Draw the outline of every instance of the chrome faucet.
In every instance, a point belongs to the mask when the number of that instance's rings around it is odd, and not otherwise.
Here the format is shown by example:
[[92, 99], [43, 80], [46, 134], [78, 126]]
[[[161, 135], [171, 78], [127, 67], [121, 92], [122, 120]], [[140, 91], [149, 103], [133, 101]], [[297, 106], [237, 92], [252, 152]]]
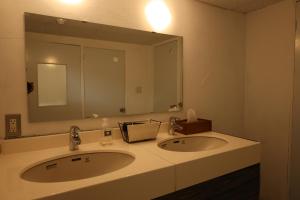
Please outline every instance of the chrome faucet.
[[70, 130], [69, 141], [69, 147], [70, 151], [78, 150], [78, 145], [82, 144], [81, 143], [80, 134], [79, 136], [80, 128], [76, 126], [71, 126]]
[[169, 122], [168, 133], [171, 135], [175, 135], [175, 131], [177, 130], [181, 130], [184, 128], [175, 122], [179, 121], [177, 120], [181, 120], [179, 118], [175, 117], [171, 117], [169, 118]]

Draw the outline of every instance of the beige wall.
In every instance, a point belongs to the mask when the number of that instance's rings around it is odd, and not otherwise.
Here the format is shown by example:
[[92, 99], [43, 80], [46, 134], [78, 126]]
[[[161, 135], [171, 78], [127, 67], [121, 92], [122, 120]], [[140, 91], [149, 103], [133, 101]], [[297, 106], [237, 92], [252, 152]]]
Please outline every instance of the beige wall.
[[258, 11], [247, 14], [246, 41], [245, 98], [245, 133], [248, 138], [257, 140], [262, 142], [262, 163], [261, 167], [262, 181], [262, 200], [283, 200], [287, 199], [287, 184], [289, 139], [291, 132], [292, 98], [293, 93], [294, 47], [294, 29], [295, 25], [294, 10], [294, 5], [292, 0], [287, 0]]
[[[244, 74], [244, 31], [245, 19], [244, 15], [208, 6], [193, 0], [166, 0], [173, 16], [172, 23], [164, 33], [180, 35], [184, 37], [184, 108], [195, 108], [201, 117], [213, 119], [214, 129], [218, 131], [237, 135], [241, 133], [243, 128]], [[151, 28], [144, 15], [144, 10], [147, 0], [83, 0], [81, 5], [66, 5], [57, 0], [0, 0], [0, 43], [1, 83], [0, 135], [4, 136], [4, 114], [9, 113], [21, 113], [23, 135], [68, 131], [71, 124], [77, 124], [83, 129], [99, 128], [101, 124], [101, 119], [95, 120], [72, 121], [49, 123], [28, 123], [27, 112], [25, 82], [23, 12], [30, 12], [94, 22], [151, 31]], [[139, 116], [139, 118], [145, 118], [154, 117], [161, 120], [167, 119], [167, 114]], [[109, 120], [109, 125], [116, 126], [117, 117]], [[132, 119], [137, 117], [127, 117]]]

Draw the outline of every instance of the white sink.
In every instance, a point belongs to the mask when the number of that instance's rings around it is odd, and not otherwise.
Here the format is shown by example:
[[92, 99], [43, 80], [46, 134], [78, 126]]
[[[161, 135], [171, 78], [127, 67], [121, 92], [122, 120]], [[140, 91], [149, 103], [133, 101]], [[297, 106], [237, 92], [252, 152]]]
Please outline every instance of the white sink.
[[211, 150], [223, 147], [225, 145], [228, 143], [227, 141], [219, 138], [214, 137], [202, 136], [193, 136], [189, 137], [183, 137], [171, 139], [162, 142], [158, 144], [159, 147], [165, 150], [171, 151], [184, 152], [193, 152]]
[[94, 152], [90, 153], [81, 153], [74, 155], [64, 156], [46, 161], [38, 164], [28, 169], [23, 173], [21, 174], [21, 178], [28, 181], [37, 182], [60, 182], [76, 180], [88, 178], [97, 176], [105, 174], [122, 168], [128, 165], [133, 162], [135, 158], [131, 155], [126, 153], [116, 152]]

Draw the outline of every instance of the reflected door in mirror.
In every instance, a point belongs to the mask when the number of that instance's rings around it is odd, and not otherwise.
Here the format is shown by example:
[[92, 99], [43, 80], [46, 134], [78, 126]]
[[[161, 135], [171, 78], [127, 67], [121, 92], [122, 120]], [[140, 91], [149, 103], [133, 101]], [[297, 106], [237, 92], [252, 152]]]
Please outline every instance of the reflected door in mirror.
[[82, 102], [81, 97], [81, 50], [80, 46], [54, 43], [35, 40], [31, 38], [27, 38], [26, 43], [26, 49], [27, 53], [26, 62], [27, 80], [34, 83], [34, 89], [28, 96], [29, 117], [30, 121], [50, 121], [63, 120], [78, 119], [82, 118], [82, 111], [81, 106]]
[[125, 107], [125, 52], [120, 50], [114, 50], [106, 49], [85, 47], [83, 51], [84, 57], [83, 65], [84, 73], [84, 94], [85, 104], [84, 102], [85, 117], [88, 118], [92, 117], [94, 115], [102, 117], [113, 116], [122, 114], [125, 112], [122, 112]]

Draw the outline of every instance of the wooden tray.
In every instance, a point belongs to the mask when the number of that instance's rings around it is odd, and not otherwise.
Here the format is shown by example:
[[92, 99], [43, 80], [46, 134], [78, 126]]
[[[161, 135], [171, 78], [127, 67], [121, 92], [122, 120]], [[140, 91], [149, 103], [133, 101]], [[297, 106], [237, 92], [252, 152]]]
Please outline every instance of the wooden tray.
[[211, 131], [212, 129], [212, 121], [210, 120], [202, 119], [198, 119], [198, 121], [196, 122], [191, 123], [187, 123], [187, 120], [178, 120], [176, 123], [184, 128], [181, 130], [177, 130], [175, 131], [186, 135], [188, 135], [198, 133]]

